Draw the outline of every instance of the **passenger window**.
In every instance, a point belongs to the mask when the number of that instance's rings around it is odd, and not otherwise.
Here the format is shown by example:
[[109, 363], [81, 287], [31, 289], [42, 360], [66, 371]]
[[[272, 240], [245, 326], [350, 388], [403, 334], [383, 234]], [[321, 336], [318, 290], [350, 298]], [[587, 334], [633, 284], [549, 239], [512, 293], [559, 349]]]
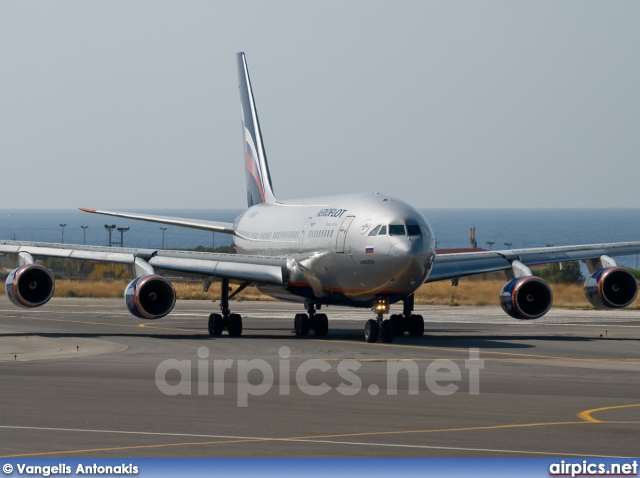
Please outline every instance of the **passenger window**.
[[386, 235], [387, 233], [387, 227], [386, 225], [381, 227], [379, 232], [378, 235]]
[[419, 236], [423, 234], [419, 225], [415, 225], [407, 224], [407, 234], [410, 236]]
[[369, 234], [369, 236], [375, 236], [377, 235], [379, 230], [380, 230], [382, 226], [379, 225], [373, 229]]
[[405, 235], [405, 226], [403, 225], [389, 225], [389, 235]]

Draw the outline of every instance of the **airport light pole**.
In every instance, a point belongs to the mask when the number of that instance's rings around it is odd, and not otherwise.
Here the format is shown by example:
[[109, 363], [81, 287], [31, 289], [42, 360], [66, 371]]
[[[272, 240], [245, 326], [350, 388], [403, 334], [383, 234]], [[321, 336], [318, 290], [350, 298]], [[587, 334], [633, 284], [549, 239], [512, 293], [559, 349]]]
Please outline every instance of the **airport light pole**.
[[163, 249], [164, 251], [165, 243], [165, 231], [168, 229], [165, 227], [160, 227], [160, 229], [162, 232], [162, 244], [161, 249]]
[[495, 241], [486, 241], [486, 244], [489, 245], [489, 250], [492, 250], [492, 245], [495, 244]]
[[66, 224], [58, 224], [60, 225], [62, 234], [61, 235], [61, 243], [64, 244], [64, 228], [68, 225]]
[[504, 245], [507, 246], [508, 249], [510, 249], [513, 243], [509, 242], [508, 243], [506, 242], [505, 241]]
[[107, 231], [108, 231], [109, 239], [109, 247], [112, 247], [112, 230], [116, 228], [116, 225], [111, 225], [105, 224], [104, 226]]
[[81, 226], [81, 227], [83, 230], [83, 245], [86, 245], [86, 229], [90, 226]]
[[128, 231], [131, 228], [127, 227], [121, 227], [116, 229], [120, 232], [120, 247], [122, 247], [124, 246], [123, 241], [124, 232]]

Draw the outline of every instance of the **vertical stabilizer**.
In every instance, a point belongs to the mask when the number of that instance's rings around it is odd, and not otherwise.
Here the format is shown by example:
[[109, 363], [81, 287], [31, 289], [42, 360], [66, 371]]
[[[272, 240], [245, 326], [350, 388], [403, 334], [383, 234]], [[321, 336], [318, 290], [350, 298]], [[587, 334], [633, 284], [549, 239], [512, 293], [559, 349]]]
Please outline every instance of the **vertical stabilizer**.
[[276, 204], [272, 188], [271, 181], [258, 118], [244, 52], [237, 53], [239, 87], [242, 111], [243, 145], [244, 151], [247, 187], [247, 199], [249, 207], [259, 203]]

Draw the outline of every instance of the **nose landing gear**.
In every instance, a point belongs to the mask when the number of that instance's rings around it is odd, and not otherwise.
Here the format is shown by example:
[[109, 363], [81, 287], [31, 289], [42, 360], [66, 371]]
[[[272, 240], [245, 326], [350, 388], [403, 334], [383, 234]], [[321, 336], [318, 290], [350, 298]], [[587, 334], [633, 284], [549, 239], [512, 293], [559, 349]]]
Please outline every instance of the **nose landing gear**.
[[364, 337], [366, 342], [371, 343], [376, 342], [379, 335], [381, 336], [383, 343], [392, 343], [395, 333], [395, 324], [389, 319], [384, 320], [384, 314], [388, 313], [389, 309], [389, 302], [387, 298], [379, 298], [373, 310], [376, 312], [376, 319], [369, 319], [365, 326]]
[[379, 335], [382, 339], [383, 343], [391, 343], [396, 335], [395, 328], [395, 324], [389, 319], [383, 319], [383, 314], [378, 314], [376, 319], [369, 319], [366, 324], [364, 333], [365, 341], [369, 343], [376, 342]]
[[395, 336], [403, 336], [406, 331], [413, 337], [419, 337], [424, 335], [424, 320], [421, 315], [413, 314], [414, 302], [413, 294], [403, 300], [403, 314], [392, 314], [389, 319], [383, 320], [383, 314], [389, 311], [388, 299], [379, 299], [374, 309], [377, 314], [376, 319], [369, 319], [365, 326], [364, 337], [366, 342], [371, 343], [376, 342], [380, 334], [383, 343], [391, 343]]

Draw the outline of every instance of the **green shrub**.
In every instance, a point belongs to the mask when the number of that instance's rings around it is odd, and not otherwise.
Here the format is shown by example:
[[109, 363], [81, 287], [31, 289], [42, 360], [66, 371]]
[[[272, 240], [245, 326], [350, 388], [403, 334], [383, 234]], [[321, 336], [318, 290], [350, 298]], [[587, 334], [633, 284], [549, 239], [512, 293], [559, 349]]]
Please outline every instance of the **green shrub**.
[[580, 269], [580, 265], [578, 261], [563, 262], [562, 269], [560, 267], [560, 263], [554, 263], [550, 264], [536, 274], [543, 279], [550, 283], [567, 283], [565, 284], [579, 283], [583, 282], [584, 278]]

